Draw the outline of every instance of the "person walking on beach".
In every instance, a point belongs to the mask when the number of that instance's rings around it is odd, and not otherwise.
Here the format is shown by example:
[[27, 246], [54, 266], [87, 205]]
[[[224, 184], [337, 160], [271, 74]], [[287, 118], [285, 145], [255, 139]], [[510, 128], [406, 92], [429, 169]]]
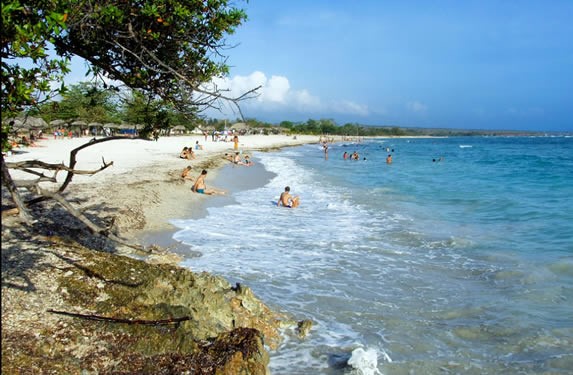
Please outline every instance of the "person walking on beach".
[[239, 143], [239, 139], [237, 135], [234, 135], [233, 139], [234, 145], [234, 150], [237, 151], [238, 149]]
[[212, 189], [208, 189], [206, 188], [205, 179], [207, 174], [207, 170], [202, 170], [201, 174], [198, 176], [191, 190], [197, 193], [209, 195], [223, 195], [226, 193], [223, 191], [219, 191]]
[[281, 194], [277, 204], [278, 207], [282, 206], [290, 208], [294, 208], [299, 206], [300, 201], [298, 196], [294, 197], [291, 196], [290, 191], [290, 187], [286, 185], [284, 192], [282, 193]]

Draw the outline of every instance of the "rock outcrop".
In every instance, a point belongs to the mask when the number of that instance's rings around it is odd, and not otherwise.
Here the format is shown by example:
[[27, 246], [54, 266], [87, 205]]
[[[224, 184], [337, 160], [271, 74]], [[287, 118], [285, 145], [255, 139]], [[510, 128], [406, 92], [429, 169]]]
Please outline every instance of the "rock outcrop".
[[2, 268], [2, 374], [34, 373], [57, 374], [134, 374], [266, 374], [269, 358], [265, 347], [276, 348], [280, 342], [279, 327], [289, 320], [272, 311], [254, 296], [250, 288], [240, 285], [232, 286], [224, 278], [204, 273], [194, 273], [187, 269], [168, 264], [151, 264], [134, 258], [95, 251], [73, 243], [63, 243], [57, 238], [39, 237], [27, 242], [5, 239], [3, 234]]

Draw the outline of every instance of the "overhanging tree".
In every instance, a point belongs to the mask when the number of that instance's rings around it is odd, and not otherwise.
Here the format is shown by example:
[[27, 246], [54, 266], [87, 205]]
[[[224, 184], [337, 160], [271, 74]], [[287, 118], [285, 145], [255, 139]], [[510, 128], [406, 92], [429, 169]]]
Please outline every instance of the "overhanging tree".
[[[234, 98], [210, 83], [213, 78], [225, 76], [229, 72], [224, 53], [227, 46], [225, 38], [247, 19], [245, 12], [235, 7], [227, 0], [195, 0], [191, 1], [153, 0], [130, 1], [126, 0], [43, 0], [23, 2], [12, 0], [2, 2], [3, 29], [1, 50], [2, 84], [1, 106], [3, 115], [12, 115], [63, 92], [64, 84], [55, 86], [69, 70], [69, 57], [80, 56], [88, 62], [95, 77], [122, 83], [148, 97], [161, 99], [183, 113], [195, 114], [208, 108], [219, 108], [224, 101], [233, 103], [240, 113], [238, 103], [254, 94], [257, 88]], [[23, 219], [28, 222], [33, 221], [18, 191], [20, 186], [10, 177], [9, 168], [16, 168], [31, 172], [37, 178], [23, 186], [42, 196], [33, 200], [55, 199], [76, 216], [56, 194], [61, 194], [75, 173], [75, 154], [87, 144], [72, 152], [69, 165], [6, 163], [2, 155], [2, 178], [11, 193]], [[55, 174], [60, 171], [67, 172], [66, 182], [54, 193], [47, 193], [39, 187], [39, 181], [55, 181]], [[107, 138], [92, 141], [97, 144], [114, 138]], [[150, 121], [146, 126], [148, 131], [155, 125]], [[105, 234], [107, 229], [90, 229]], [[47, 176], [44, 171], [52, 171], [54, 176]], [[101, 170], [112, 164], [104, 162]], [[3, 128], [3, 142], [7, 139]], [[98, 171], [84, 171], [81, 173], [95, 173]], [[40, 172], [31, 168], [45, 170]]]

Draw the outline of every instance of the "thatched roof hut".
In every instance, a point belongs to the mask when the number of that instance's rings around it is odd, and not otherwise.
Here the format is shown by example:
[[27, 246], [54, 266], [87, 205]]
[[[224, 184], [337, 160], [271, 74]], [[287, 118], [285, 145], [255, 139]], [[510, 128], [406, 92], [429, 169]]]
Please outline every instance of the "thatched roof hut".
[[50, 126], [48, 124], [45, 120], [39, 117], [26, 116], [28, 117], [9, 118], [2, 123], [9, 123], [13, 122], [12, 129], [16, 131], [27, 131], [35, 129], [44, 129]]
[[241, 122], [240, 122], [233, 124], [230, 128], [230, 129], [235, 130], [247, 130], [250, 128], [248, 124]]
[[66, 121], [61, 119], [58, 119], [50, 121], [49, 125], [52, 127], [58, 127], [65, 126], [69, 123]]

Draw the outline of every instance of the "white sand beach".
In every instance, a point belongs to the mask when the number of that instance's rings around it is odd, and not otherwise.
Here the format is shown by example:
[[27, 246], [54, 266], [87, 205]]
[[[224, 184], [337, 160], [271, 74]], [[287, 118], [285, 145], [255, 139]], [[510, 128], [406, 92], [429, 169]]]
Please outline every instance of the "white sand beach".
[[[179, 175], [186, 166], [192, 166], [191, 176], [197, 177], [202, 169], [208, 169], [207, 185], [215, 178], [218, 168], [229, 163], [224, 157], [225, 153], [233, 153], [233, 142], [213, 142], [210, 136], [195, 135], [162, 137], [155, 142], [129, 138], [96, 144], [81, 150], [77, 155], [76, 170], [97, 170], [102, 166], [104, 161], [113, 165], [94, 175], [74, 175], [73, 181], [66, 190], [67, 199], [82, 201], [86, 206], [97, 206], [119, 211], [117, 224], [121, 234], [135, 239], [144, 232], [165, 230], [170, 228], [168, 220], [192, 209], [194, 204], [209, 197], [193, 193], [190, 189], [194, 179], [182, 180]], [[45, 138], [37, 141], [35, 146], [16, 149], [14, 153], [5, 157], [6, 162], [15, 162], [27, 160], [40, 160], [44, 162], [69, 164], [70, 151], [89, 142], [92, 138], [61, 139]], [[319, 142], [319, 136], [299, 135], [295, 137], [283, 135], [247, 135], [239, 137], [239, 151], [243, 155], [249, 155], [253, 151], [279, 148]], [[183, 147], [192, 147], [198, 141], [203, 150], [195, 150], [196, 158], [192, 160], [181, 159], [179, 155]], [[19, 171], [12, 171], [13, 179], [31, 179], [35, 176]], [[57, 175], [58, 182], [63, 181], [67, 173], [62, 172]], [[133, 211], [130, 215], [124, 216], [128, 211]]]
[[[90, 234], [85, 224], [77, 220], [52, 200], [32, 206], [33, 216], [37, 221], [31, 225], [23, 225], [16, 214], [2, 216], [2, 306], [3, 352], [3, 372], [43, 373], [38, 367], [51, 368], [50, 373], [80, 373], [79, 368], [97, 368], [105, 372], [114, 367], [139, 366], [136, 356], [148, 366], [159, 366], [165, 344], [152, 342], [152, 354], [143, 355], [136, 349], [129, 349], [115, 335], [124, 335], [138, 343], [138, 335], [94, 324], [86, 325], [82, 319], [57, 315], [54, 311], [141, 318], [141, 296], [160, 294], [159, 305], [180, 307], [185, 304], [199, 309], [190, 334], [182, 333], [190, 341], [204, 338], [198, 333], [224, 338], [225, 333], [234, 329], [236, 324], [265, 333], [265, 344], [277, 345], [280, 340], [278, 328], [283, 318], [263, 305], [248, 288], [233, 288], [226, 280], [208, 274], [194, 275], [177, 265], [181, 259], [168, 243], [173, 226], [168, 221], [173, 218], [188, 217], [219, 198], [232, 199], [233, 185], [226, 186], [229, 195], [216, 197], [195, 193], [190, 189], [194, 181], [181, 179], [181, 171], [191, 164], [193, 177], [198, 176], [203, 168], [209, 171], [206, 181], [207, 187], [213, 188], [217, 182], [217, 171], [232, 169], [233, 174], [248, 170], [255, 172], [257, 167], [233, 166], [223, 154], [233, 152], [233, 142], [214, 142], [201, 136], [172, 136], [153, 141], [123, 139], [100, 143], [81, 150], [77, 155], [75, 170], [98, 170], [104, 162], [114, 164], [94, 175], [76, 175], [63, 194], [68, 202], [93, 222], [132, 244], [146, 246], [148, 253], [144, 255], [127, 246], [96, 234]], [[35, 146], [17, 149], [5, 158], [6, 164], [31, 160], [69, 165], [71, 151], [89, 142], [91, 137], [70, 139], [40, 139]], [[239, 137], [239, 152], [246, 156], [257, 150], [265, 150], [318, 142], [318, 136], [306, 136], [255, 135]], [[130, 275], [130, 280], [141, 279], [136, 286], [122, 288], [138, 296], [111, 302], [105, 311], [93, 303], [108, 300], [116, 291], [114, 282]], [[203, 150], [196, 150], [196, 160], [186, 160], [179, 157], [182, 147], [195, 145], [196, 140], [203, 146]], [[261, 347], [252, 353], [261, 353], [260, 368], [266, 368], [268, 358], [257, 335], [249, 343], [259, 342]], [[38, 176], [10, 169], [13, 180], [34, 180]], [[66, 171], [57, 175], [58, 184], [42, 181], [42, 187], [56, 190], [65, 179]], [[144, 241], [151, 233], [162, 234], [163, 243]], [[7, 191], [3, 189], [3, 207], [9, 207], [12, 203]], [[195, 295], [206, 303], [200, 304], [180, 301]], [[145, 303], [150, 312], [159, 302], [154, 296]], [[227, 304], [211, 303], [219, 300], [213, 295], [232, 297]], [[235, 346], [223, 346], [222, 351], [237, 350]], [[252, 311], [244, 307], [240, 300], [245, 300], [245, 306], [257, 307]], [[142, 331], [148, 342], [150, 331]], [[201, 287], [188, 284], [195, 279]], [[159, 312], [161, 319], [172, 317]], [[204, 297], [205, 290], [209, 291], [211, 297]], [[256, 331], [241, 330], [245, 335]], [[46, 176], [51, 176], [50, 171], [43, 170]], [[144, 257], [145, 263], [134, 259]], [[188, 293], [179, 293], [183, 287]], [[169, 344], [172, 336], [166, 335]]]

